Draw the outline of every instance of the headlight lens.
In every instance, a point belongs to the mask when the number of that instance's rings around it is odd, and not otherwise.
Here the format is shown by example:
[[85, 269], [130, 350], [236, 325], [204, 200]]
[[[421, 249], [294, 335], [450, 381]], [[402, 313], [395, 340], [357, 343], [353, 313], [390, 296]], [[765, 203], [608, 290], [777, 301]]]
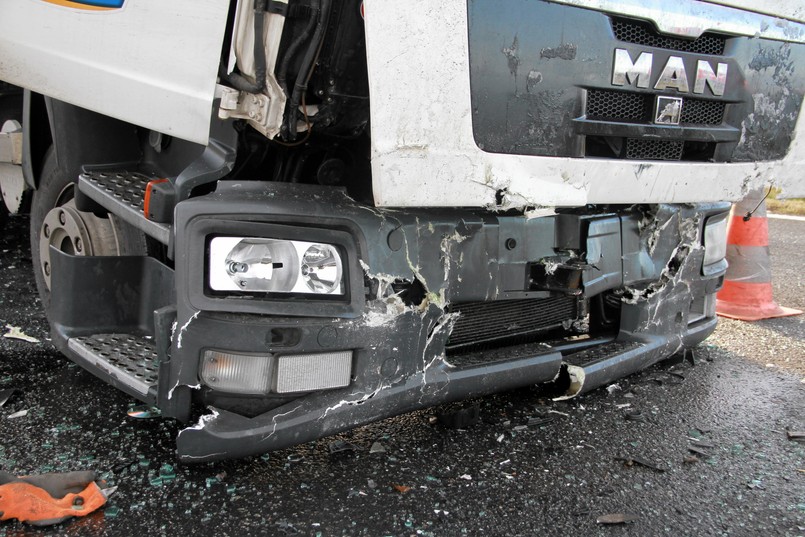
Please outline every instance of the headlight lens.
[[308, 242], [266, 238], [228, 237], [215, 237], [210, 242], [209, 265], [209, 287], [215, 291], [233, 291], [279, 293], [298, 293], [322, 295], [340, 295], [344, 293], [343, 264], [340, 253], [334, 245]]

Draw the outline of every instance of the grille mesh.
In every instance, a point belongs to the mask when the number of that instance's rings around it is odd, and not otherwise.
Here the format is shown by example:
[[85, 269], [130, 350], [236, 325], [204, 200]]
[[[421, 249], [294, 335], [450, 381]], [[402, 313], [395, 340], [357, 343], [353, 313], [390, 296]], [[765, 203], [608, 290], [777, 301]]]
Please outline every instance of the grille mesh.
[[[652, 122], [654, 95], [619, 91], [595, 90], [588, 90], [587, 95], [586, 113], [589, 120], [604, 120], [646, 122]], [[683, 105], [681, 119], [681, 124], [706, 125], [718, 125], [722, 123], [725, 110], [725, 103], [700, 99], [685, 98]]]
[[685, 99], [682, 110], [681, 117], [681, 123], [686, 124], [715, 125], [719, 125], [722, 123], [725, 109], [725, 104], [721, 102], [696, 99]]
[[725, 36], [709, 33], [705, 33], [696, 39], [692, 40], [662, 35], [657, 32], [650, 23], [628, 19], [612, 18], [611, 23], [617, 40], [653, 47], [709, 55], [723, 55], [726, 41]]
[[460, 347], [515, 337], [560, 327], [564, 321], [577, 319], [579, 314], [578, 299], [574, 297], [561, 296], [544, 299], [511, 300], [458, 304], [451, 307], [450, 312], [461, 314], [456, 323], [447, 344], [448, 347]]
[[684, 147], [684, 141], [643, 139], [629, 138], [626, 145], [626, 158], [631, 159], [654, 160], [681, 160]]
[[611, 119], [627, 121], [645, 121], [650, 119], [651, 111], [650, 106], [646, 106], [649, 101], [646, 96], [637, 93], [595, 90], [589, 90], [587, 94], [587, 115], [588, 119], [602, 120]]

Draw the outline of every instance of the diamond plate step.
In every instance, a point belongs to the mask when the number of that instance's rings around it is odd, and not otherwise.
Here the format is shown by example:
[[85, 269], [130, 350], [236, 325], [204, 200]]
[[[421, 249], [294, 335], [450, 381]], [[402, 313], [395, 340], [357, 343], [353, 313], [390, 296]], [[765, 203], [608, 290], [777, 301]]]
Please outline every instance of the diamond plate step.
[[79, 178], [79, 189], [90, 198], [123, 220], [164, 244], [168, 244], [171, 229], [169, 225], [148, 220], [145, 216], [143, 210], [144, 197], [147, 184], [158, 177], [135, 171], [121, 171], [90, 171], [82, 173]]
[[158, 377], [158, 369], [159, 365], [157, 352], [153, 340], [147, 337], [124, 334], [98, 334], [90, 336], [73, 338], [68, 339], [68, 347], [85, 360], [99, 369], [105, 374], [146, 397], [151, 389], [156, 390]]

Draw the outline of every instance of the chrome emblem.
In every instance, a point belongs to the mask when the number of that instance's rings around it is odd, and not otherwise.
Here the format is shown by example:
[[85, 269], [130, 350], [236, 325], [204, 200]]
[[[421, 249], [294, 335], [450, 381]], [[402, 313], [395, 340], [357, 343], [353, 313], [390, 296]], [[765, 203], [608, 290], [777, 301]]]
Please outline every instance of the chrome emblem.
[[[616, 86], [633, 85], [639, 88], [649, 88], [653, 70], [653, 54], [648, 52], [641, 52], [634, 61], [627, 50], [618, 48], [615, 52], [611, 83]], [[714, 96], [722, 96], [725, 92], [728, 68], [728, 63], [718, 63], [715, 70], [709, 62], [704, 60], [697, 60], [692, 93], [697, 94], [703, 94], [708, 86]], [[683, 93], [691, 93], [689, 79], [683, 58], [673, 55], [668, 57], [653, 87], [654, 90], [666, 91], [670, 89]]]
[[658, 96], [656, 100], [654, 120], [655, 124], [672, 125], [678, 125], [680, 124], [683, 99], [675, 97]]

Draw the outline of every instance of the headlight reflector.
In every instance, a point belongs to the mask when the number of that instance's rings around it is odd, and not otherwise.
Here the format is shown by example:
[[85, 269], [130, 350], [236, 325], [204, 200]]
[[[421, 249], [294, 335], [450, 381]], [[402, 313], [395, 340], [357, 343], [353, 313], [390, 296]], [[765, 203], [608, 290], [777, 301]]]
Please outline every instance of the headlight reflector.
[[278, 293], [298, 293], [322, 295], [340, 295], [344, 293], [343, 262], [339, 251], [334, 245], [282, 239], [243, 237], [215, 237], [210, 241], [209, 256], [209, 287], [214, 291], [232, 291]]

